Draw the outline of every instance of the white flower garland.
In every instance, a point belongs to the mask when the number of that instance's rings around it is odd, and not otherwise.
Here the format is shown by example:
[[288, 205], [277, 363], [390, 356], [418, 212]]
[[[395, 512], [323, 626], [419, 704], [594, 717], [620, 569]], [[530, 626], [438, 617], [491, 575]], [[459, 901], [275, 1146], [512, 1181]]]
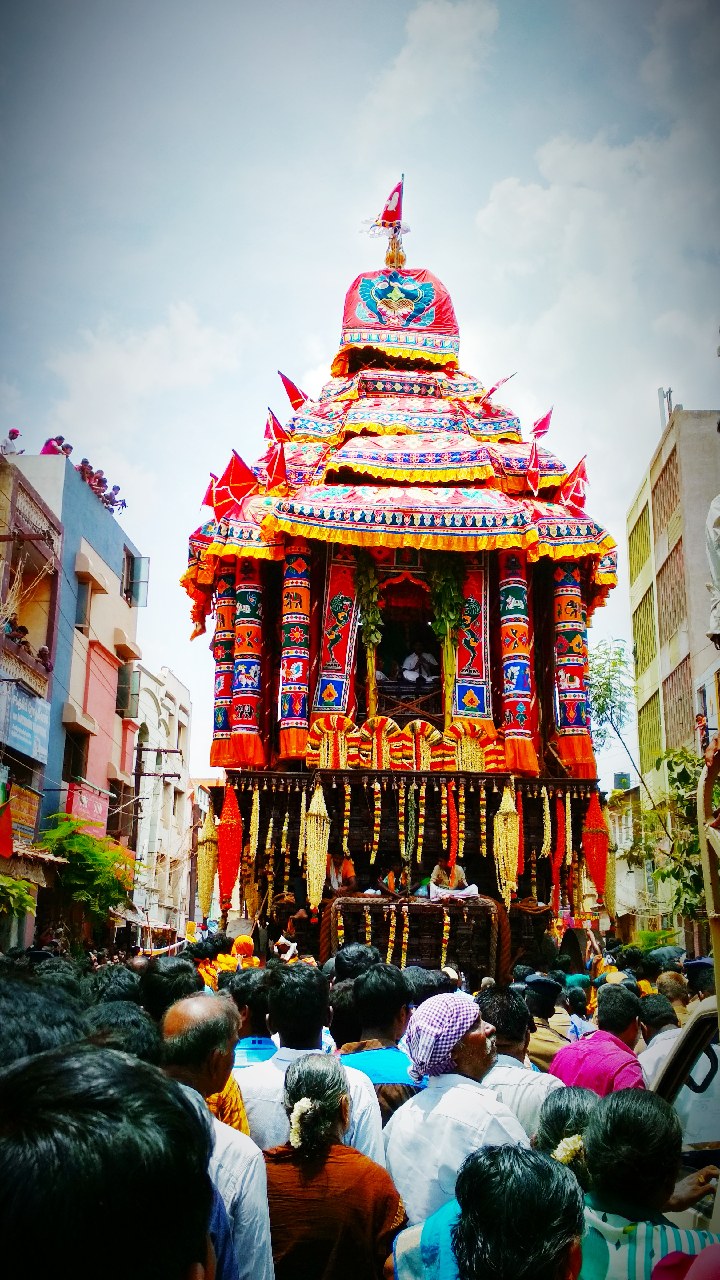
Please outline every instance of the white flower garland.
[[290, 1118], [290, 1131], [289, 1140], [291, 1145], [296, 1149], [300, 1148], [302, 1144], [302, 1130], [301, 1125], [302, 1117], [313, 1109], [315, 1103], [306, 1097], [304, 1097], [295, 1102]]

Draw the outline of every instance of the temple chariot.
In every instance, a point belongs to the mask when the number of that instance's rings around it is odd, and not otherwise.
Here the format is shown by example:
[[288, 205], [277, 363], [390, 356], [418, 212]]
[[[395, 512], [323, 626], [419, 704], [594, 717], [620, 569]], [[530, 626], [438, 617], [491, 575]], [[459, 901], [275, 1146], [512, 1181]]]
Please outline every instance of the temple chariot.
[[399, 219], [388, 207], [379, 223], [390, 233], [385, 268], [359, 274], [346, 293], [339, 346], [320, 396], [312, 400], [283, 376], [292, 411], [283, 424], [271, 412], [266, 429], [267, 452], [251, 467], [235, 454], [204, 496], [213, 516], [192, 534], [184, 585], [191, 599], [195, 636], [214, 623], [214, 732], [210, 763], [227, 771], [217, 863], [224, 909], [238, 892], [240, 910], [294, 923], [302, 949], [323, 958], [342, 941], [371, 941], [395, 964], [457, 965], [476, 974], [506, 975], [512, 959], [532, 949], [554, 918], [580, 914], [589, 876], [602, 897], [607, 841], [599, 805], [586, 684], [588, 622], [616, 581], [615, 541], [586, 511], [584, 465], [571, 469], [539, 443], [548, 420], [537, 423], [527, 439], [502, 390], [459, 368], [459, 330], [450, 294], [429, 270], [406, 267]]

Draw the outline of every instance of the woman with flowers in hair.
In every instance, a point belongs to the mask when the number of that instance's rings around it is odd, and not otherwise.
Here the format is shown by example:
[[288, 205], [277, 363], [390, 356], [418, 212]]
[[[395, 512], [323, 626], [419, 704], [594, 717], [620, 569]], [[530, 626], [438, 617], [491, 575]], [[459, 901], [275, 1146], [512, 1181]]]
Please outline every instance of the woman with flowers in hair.
[[349, 1124], [351, 1106], [348, 1079], [340, 1062], [332, 1056], [312, 1052], [295, 1060], [289, 1065], [285, 1078], [284, 1105], [291, 1125], [288, 1144], [265, 1151], [273, 1254], [276, 1280], [365, 1280], [380, 1279], [396, 1234], [407, 1222], [402, 1202], [386, 1170], [341, 1140]]

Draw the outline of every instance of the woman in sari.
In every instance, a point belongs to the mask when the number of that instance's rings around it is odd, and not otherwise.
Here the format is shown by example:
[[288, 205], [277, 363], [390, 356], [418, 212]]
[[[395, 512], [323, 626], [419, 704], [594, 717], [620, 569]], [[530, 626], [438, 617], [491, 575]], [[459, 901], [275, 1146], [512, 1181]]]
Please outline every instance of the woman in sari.
[[390, 1177], [382, 1167], [341, 1141], [350, 1119], [349, 1082], [340, 1061], [329, 1055], [311, 1052], [296, 1059], [286, 1072], [284, 1105], [290, 1122], [290, 1142], [265, 1152], [275, 1280], [367, 1280], [380, 1279], [395, 1237], [406, 1221], [403, 1205]]

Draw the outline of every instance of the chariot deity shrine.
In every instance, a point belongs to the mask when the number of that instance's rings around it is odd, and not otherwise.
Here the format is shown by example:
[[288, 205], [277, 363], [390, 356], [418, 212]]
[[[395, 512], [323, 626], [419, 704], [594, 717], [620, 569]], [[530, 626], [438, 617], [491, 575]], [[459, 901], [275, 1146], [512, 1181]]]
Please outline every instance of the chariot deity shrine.
[[[406, 267], [398, 228], [393, 228], [385, 268], [361, 273], [346, 292], [339, 345], [325, 387], [314, 401], [283, 377], [293, 411], [284, 424], [269, 414], [264, 456], [250, 468], [235, 454], [204, 496], [213, 516], [192, 534], [185, 578], [196, 636], [214, 619], [214, 733], [210, 764], [225, 768], [232, 811], [222, 816], [235, 824], [237, 847], [221, 855], [220, 887], [234, 874], [247, 908], [293, 901], [289, 887], [304, 877], [311, 909], [325, 909], [325, 942], [369, 938], [397, 961], [448, 959], [498, 973], [550, 913], [580, 914], [584, 877], [591, 875], [602, 898], [607, 844], [600, 814], [586, 684], [588, 623], [616, 581], [615, 541], [586, 511], [584, 464], [571, 469], [539, 443], [545, 422], [526, 440], [505, 395], [459, 368], [459, 329], [449, 292], [429, 270]], [[410, 892], [443, 856], [461, 864], [478, 897], [429, 901]], [[335, 850], [353, 860], [357, 891], [322, 903], [326, 856]], [[402, 859], [397, 897], [362, 895], [397, 858]]]

